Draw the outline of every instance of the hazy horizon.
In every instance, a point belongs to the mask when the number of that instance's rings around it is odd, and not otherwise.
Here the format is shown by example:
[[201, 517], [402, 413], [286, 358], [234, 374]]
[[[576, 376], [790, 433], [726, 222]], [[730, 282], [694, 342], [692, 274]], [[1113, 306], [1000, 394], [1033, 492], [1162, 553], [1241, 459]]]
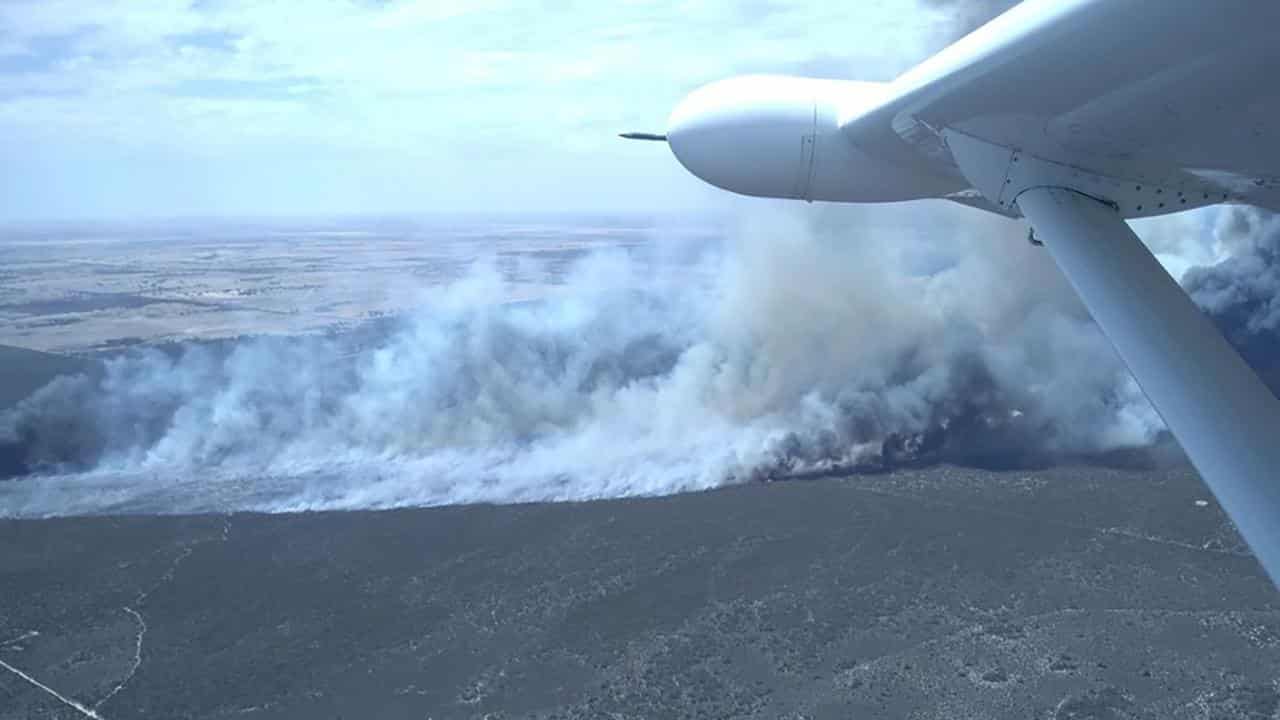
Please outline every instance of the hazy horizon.
[[31, 231], [63, 229], [83, 229], [98, 226], [109, 228], [193, 227], [205, 223], [212, 227], [244, 225], [267, 227], [313, 224], [326, 225], [348, 225], [360, 223], [412, 225], [446, 222], [482, 223], [500, 221], [546, 222], [596, 220], [678, 220], [721, 221], [732, 216], [727, 206], [720, 208], [657, 209], [614, 209], [604, 208], [585, 210], [532, 209], [516, 210], [492, 209], [383, 212], [282, 212], [275, 214], [267, 212], [236, 214], [192, 214], [64, 217], [37, 217], [0, 219], [0, 229]]

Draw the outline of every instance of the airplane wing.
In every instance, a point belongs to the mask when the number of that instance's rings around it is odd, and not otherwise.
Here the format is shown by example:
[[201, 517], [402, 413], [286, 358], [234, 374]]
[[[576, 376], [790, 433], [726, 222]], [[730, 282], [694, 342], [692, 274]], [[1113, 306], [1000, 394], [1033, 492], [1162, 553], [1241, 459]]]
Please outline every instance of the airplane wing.
[[696, 90], [674, 110], [664, 137], [678, 160], [695, 175], [720, 187], [747, 195], [841, 202], [887, 202], [929, 198], [947, 199], [1028, 220], [1271, 577], [1280, 583], [1280, 441], [1280, 404], [1133, 233], [1125, 220], [1229, 201], [1280, 209], [1280, 61], [1280, 3], [1269, 0], [1028, 0], [887, 84], [768, 76], [733, 78]]
[[[1028, 0], [892, 81], [882, 101], [842, 120], [843, 132], [862, 147], [875, 148], [897, 162], [916, 163], [927, 155], [933, 174], [959, 170], [933, 149], [942, 129], [971, 136], [1045, 160], [1088, 170], [1144, 189], [1113, 197], [1126, 217], [1152, 215], [1225, 198], [1280, 210], [1280, 93], [1267, 91], [1280, 67], [1280, 46], [1273, 33], [1280, 24], [1280, 3], [1251, 0]], [[1174, 197], [1156, 197], [1156, 190], [1171, 191]]]

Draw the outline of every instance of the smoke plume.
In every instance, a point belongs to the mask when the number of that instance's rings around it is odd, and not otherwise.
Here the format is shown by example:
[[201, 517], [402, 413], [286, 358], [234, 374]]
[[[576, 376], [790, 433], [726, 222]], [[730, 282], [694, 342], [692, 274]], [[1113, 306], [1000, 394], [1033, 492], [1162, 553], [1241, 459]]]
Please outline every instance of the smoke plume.
[[[613, 252], [579, 261], [559, 293], [539, 303], [508, 304], [500, 270], [481, 262], [463, 281], [425, 293], [420, 307], [373, 341], [356, 343], [349, 337], [276, 338], [131, 353], [108, 361], [99, 373], [58, 379], [0, 417], [0, 452], [31, 477], [0, 484], [0, 506], [6, 514], [33, 515], [112, 511], [161, 512], [376, 507], [485, 501], [512, 502], [661, 493], [809, 473], [933, 462], [1019, 468], [1149, 445], [1163, 426], [1043, 251], [1026, 244], [1020, 225], [957, 208], [914, 205], [901, 208], [788, 210], [747, 216], [720, 250], [690, 266], [670, 267]], [[1228, 222], [1217, 234], [1246, 248], [1235, 262], [1190, 272], [1187, 286], [1239, 343], [1265, 345], [1274, 326], [1272, 243], [1239, 240]], [[956, 39], [1014, 4], [1008, 0], [920, 0], [949, 14], [940, 44]], [[1232, 215], [1232, 222], [1269, 223], [1257, 215]]]
[[502, 273], [484, 262], [452, 286], [436, 290], [386, 335], [357, 348], [344, 337], [265, 338], [227, 345], [135, 352], [113, 359], [97, 374], [60, 378], [0, 418], [0, 442], [20, 449], [23, 465], [40, 476], [0, 485], [7, 513], [32, 514], [104, 511], [278, 510], [572, 499], [670, 492], [807, 473], [943, 461], [1013, 468], [1148, 444], [1162, 426], [1044, 252], [1025, 243], [1020, 225], [959, 208], [919, 207], [869, 209], [826, 208], [751, 216], [722, 248], [689, 266], [643, 260], [615, 251], [578, 261], [558, 294], [537, 303], [508, 304]]
[[1183, 285], [1193, 298], [1215, 321], [1219, 328], [1275, 392], [1280, 386], [1280, 245], [1280, 217], [1271, 212], [1247, 206], [1233, 206], [1219, 209], [1209, 237], [1213, 254], [1224, 259], [1217, 263], [1189, 268], [1182, 278]]

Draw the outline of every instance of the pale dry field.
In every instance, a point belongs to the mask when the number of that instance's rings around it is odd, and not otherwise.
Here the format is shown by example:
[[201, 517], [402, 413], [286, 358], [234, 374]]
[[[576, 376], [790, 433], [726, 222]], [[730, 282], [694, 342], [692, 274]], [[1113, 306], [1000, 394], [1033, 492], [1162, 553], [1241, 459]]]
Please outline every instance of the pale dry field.
[[510, 219], [462, 219], [347, 219], [335, 221], [183, 222], [0, 228], [0, 344], [57, 353], [82, 353], [129, 345], [265, 334], [296, 334], [343, 329], [373, 318], [401, 313], [421, 302], [424, 293], [457, 280], [478, 262], [490, 262], [504, 275], [506, 301], [533, 300], [555, 291], [576, 259], [597, 250], [631, 250], [649, 243], [655, 235], [696, 238], [699, 231], [660, 229], [644, 218]]

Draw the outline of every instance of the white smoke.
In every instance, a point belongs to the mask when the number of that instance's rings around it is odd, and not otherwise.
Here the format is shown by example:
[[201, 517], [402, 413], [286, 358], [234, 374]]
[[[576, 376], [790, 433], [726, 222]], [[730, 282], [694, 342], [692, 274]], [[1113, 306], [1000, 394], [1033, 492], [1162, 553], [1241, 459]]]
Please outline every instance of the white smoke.
[[[60, 379], [0, 418], [0, 455], [8, 448], [32, 474], [0, 485], [0, 515], [39, 515], [113, 511], [158, 512], [362, 508], [486, 501], [509, 502], [663, 493], [818, 471], [936, 460], [1012, 467], [1147, 445], [1163, 426], [1043, 251], [1025, 243], [1022, 225], [935, 203], [868, 209], [816, 208], [750, 213], [722, 249], [691, 268], [606, 253], [579, 261], [559, 294], [536, 304], [509, 305], [501, 272], [488, 265], [448, 288], [430, 293], [393, 333], [366, 348], [341, 337], [254, 340], [228, 348], [190, 347], [179, 353], [143, 352], [115, 359], [100, 374]], [[1224, 249], [1178, 220], [1156, 223], [1144, 234], [1174, 273], [1222, 261]], [[949, 43], [1014, 4], [1011, 0], [920, 0], [943, 17], [932, 44]], [[823, 58], [835, 76], [865, 71], [865, 58]], [[907, 67], [918, 57], [885, 58], [885, 67]], [[1206, 288], [1202, 301], [1232, 297]]]
[[0, 484], [0, 508], [11, 516], [118, 511], [159, 512], [310, 509], [578, 499], [672, 492], [870, 464], [943, 460], [1012, 466], [1147, 444], [1161, 425], [1043, 251], [1025, 243], [1020, 225], [960, 208], [920, 204], [880, 209], [770, 209], [749, 215], [723, 248], [692, 267], [638, 260], [618, 251], [579, 261], [558, 294], [537, 303], [508, 304], [502, 274], [483, 265], [452, 286], [425, 294], [420, 308], [375, 346], [356, 350], [339, 337], [252, 340], [227, 349], [193, 347], [176, 354], [151, 350], [114, 359], [101, 375], [59, 379], [0, 419], [0, 441], [20, 448], [35, 476]]
[[1280, 387], [1280, 216], [1271, 211], [1245, 206], [1218, 207], [1207, 219], [1209, 231], [1205, 233], [1207, 252], [1217, 261], [1190, 267], [1183, 276], [1182, 283], [1192, 297], [1213, 319], [1223, 333], [1275, 393]]

